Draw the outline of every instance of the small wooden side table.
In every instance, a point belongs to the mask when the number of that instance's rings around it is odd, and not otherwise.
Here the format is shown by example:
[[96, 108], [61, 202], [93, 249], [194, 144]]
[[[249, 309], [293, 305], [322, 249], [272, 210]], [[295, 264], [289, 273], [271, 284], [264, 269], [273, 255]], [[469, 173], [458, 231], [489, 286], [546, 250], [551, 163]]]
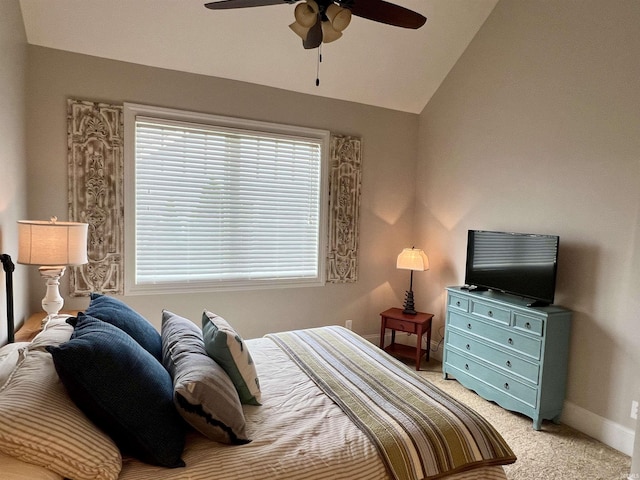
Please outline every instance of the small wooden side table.
[[[426, 360], [429, 361], [429, 356], [431, 337], [431, 330], [433, 314], [420, 312], [415, 315], [404, 314], [401, 308], [390, 308], [380, 314], [381, 318], [380, 348], [391, 354], [411, 359], [415, 359], [416, 365], [416, 370], [420, 370], [420, 363], [422, 355], [426, 354]], [[395, 343], [395, 335], [396, 331], [400, 331], [417, 335], [417, 345], [415, 348], [410, 346]], [[392, 330], [392, 335], [391, 344], [385, 348], [385, 334], [387, 328]], [[422, 339], [425, 332], [427, 335], [427, 346], [426, 350], [422, 348]]]

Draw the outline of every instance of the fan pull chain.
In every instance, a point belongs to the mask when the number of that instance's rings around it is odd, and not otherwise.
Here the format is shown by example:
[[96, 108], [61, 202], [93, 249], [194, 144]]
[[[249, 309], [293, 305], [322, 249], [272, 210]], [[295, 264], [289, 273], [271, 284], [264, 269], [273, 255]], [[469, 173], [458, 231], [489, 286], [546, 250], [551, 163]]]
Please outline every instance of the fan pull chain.
[[318, 54], [317, 67], [317, 71], [316, 86], [319, 86], [320, 82], [319, 75], [320, 68], [320, 64], [322, 61], [322, 55], [321, 48], [322, 50], [322, 46], [321, 44], [318, 48]]

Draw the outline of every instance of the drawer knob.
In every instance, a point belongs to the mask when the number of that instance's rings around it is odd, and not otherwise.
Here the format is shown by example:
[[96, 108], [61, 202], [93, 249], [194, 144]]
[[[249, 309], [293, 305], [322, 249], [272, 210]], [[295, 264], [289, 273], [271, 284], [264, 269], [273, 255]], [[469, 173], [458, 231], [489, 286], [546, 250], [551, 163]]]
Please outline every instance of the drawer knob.
[[509, 344], [512, 345], [513, 345], [514, 342], [512, 338], [509, 338], [508, 341]]
[[470, 344], [466, 344], [466, 349], [469, 350], [470, 350]]
[[465, 369], [468, 370], [469, 370], [469, 365], [467, 364], [465, 364]]
[[468, 329], [472, 329], [472, 325], [469, 323], [468, 322], [467, 327]]
[[493, 313], [490, 309], [490, 311], [488, 311], [488, 315], [489, 317], [493, 317]]
[[525, 325], [525, 326], [527, 329], [531, 329], [531, 325], [528, 321]]
[[461, 306], [461, 302], [459, 301], [457, 301], [456, 304], [456, 306], [460, 307]]
[[509, 384], [507, 383], [505, 383], [504, 386], [505, 389], [508, 390], [509, 390]]
[[510, 361], [509, 360], [506, 362], [506, 366], [510, 368], [512, 366]]

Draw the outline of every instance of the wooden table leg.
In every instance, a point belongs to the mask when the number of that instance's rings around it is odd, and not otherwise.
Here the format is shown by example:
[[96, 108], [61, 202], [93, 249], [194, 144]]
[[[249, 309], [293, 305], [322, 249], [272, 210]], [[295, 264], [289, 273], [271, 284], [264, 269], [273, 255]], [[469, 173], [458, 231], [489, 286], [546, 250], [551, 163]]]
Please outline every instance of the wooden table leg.
[[422, 354], [422, 345], [423, 333], [423, 329], [422, 325], [418, 325], [416, 344], [416, 371], [420, 370], [420, 362]]
[[430, 357], [430, 348], [431, 340], [432, 326], [432, 322], [431, 318], [428, 322], [427, 329], [427, 334], [426, 355], [426, 360], [429, 361]]

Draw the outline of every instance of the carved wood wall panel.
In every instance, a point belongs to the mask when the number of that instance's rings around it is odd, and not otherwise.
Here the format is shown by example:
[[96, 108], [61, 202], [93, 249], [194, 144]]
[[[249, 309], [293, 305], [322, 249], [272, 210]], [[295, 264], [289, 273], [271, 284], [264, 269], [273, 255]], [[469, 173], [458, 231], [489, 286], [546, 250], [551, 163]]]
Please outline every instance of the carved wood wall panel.
[[68, 139], [69, 211], [69, 220], [88, 223], [88, 264], [70, 268], [70, 294], [74, 296], [84, 296], [92, 292], [118, 294], [124, 294], [123, 267], [123, 250], [124, 246], [123, 231], [124, 210], [123, 193], [123, 106], [69, 99], [67, 114]]
[[362, 164], [361, 147], [361, 139], [356, 137], [332, 135], [331, 139], [329, 187], [330, 191], [329, 212], [329, 231], [327, 265], [327, 283], [349, 283], [356, 282], [358, 278], [359, 213], [361, 184], [361, 168]]

